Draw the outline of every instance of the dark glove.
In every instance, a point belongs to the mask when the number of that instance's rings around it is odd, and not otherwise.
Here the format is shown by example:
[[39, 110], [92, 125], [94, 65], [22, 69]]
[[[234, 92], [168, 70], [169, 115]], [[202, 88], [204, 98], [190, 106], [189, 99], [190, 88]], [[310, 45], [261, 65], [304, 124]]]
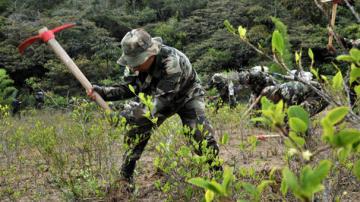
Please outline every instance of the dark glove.
[[103, 97], [104, 97], [105, 92], [104, 94], [104, 88], [100, 86], [96, 85], [93, 85], [93, 90], [97, 92], [97, 93]]
[[96, 85], [93, 85], [91, 90], [88, 92], [87, 93], [89, 97], [93, 100], [95, 100], [95, 95], [93, 93], [94, 91], [98, 93], [100, 96], [104, 98], [105, 97], [104, 88], [100, 86]]

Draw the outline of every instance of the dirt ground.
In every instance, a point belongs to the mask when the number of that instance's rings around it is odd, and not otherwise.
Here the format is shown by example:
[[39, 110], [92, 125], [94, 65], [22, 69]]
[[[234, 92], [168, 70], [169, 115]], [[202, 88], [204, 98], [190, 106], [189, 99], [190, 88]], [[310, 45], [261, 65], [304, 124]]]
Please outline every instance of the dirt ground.
[[[273, 167], [282, 167], [285, 161], [283, 160], [284, 146], [282, 139], [277, 137], [273, 138], [268, 138], [258, 142], [254, 150], [249, 149], [241, 150], [240, 145], [246, 142], [247, 138], [254, 135], [275, 135], [279, 134], [263, 128], [259, 128], [247, 125], [249, 121], [246, 124], [234, 121], [228, 122], [223, 121], [221, 117], [211, 119], [211, 121], [216, 133], [215, 137], [220, 143], [221, 136], [226, 133], [229, 134], [229, 142], [225, 145], [220, 145], [220, 157], [224, 160], [224, 164], [233, 167], [235, 171], [241, 167], [255, 168], [256, 172], [260, 172], [264, 170], [268, 170]], [[166, 201], [166, 196], [154, 186], [155, 181], [164, 179], [154, 168], [153, 164], [154, 158], [159, 155], [155, 151], [156, 141], [152, 138], [137, 165], [136, 180], [136, 190], [131, 196], [125, 197], [124, 195], [123, 201], [137, 201], [139, 202]], [[63, 201], [62, 193], [57, 188], [52, 186], [53, 183], [48, 181], [50, 178], [48, 172], [33, 173], [32, 169], [23, 168], [24, 175], [18, 177], [26, 184], [32, 184], [32, 186], [26, 188], [29, 192], [36, 193], [43, 193], [47, 197], [38, 201]], [[350, 177], [345, 179], [338, 179], [340, 183], [338, 189], [343, 191], [343, 195], [340, 201], [359, 201], [360, 195], [360, 186], [356, 178]], [[36, 182], [25, 182], [34, 178], [28, 177], [26, 173], [37, 176]], [[19, 201], [33, 201], [26, 197], [19, 197]], [[0, 178], [7, 177], [3, 172]], [[0, 188], [4, 188], [2, 184], [0, 179]], [[171, 121], [180, 122], [176, 118]], [[7, 199], [0, 199], [2, 201], [11, 201]], [[262, 201], [270, 201], [267, 199], [262, 199]], [[316, 146], [318, 143], [314, 143]], [[174, 124], [170, 122], [169, 124]]]
[[[229, 143], [226, 145], [220, 145], [220, 157], [224, 159], [224, 165], [234, 166], [251, 167], [256, 168], [256, 171], [267, 170], [272, 167], [281, 167], [283, 164], [281, 152], [284, 152], [280, 138], [269, 138], [263, 141], [260, 141], [255, 150], [251, 152], [248, 151], [240, 152], [239, 146], [243, 139], [245, 140], [247, 136], [256, 135], [272, 135], [277, 134], [263, 129], [240, 129], [236, 127], [229, 127], [222, 124], [221, 128], [216, 128], [217, 140], [220, 140], [219, 134], [229, 133]], [[156, 174], [153, 165], [153, 159], [156, 154], [149, 150], [150, 146], [147, 151], [145, 151], [138, 164], [142, 171], [136, 178], [137, 189], [142, 191], [137, 192], [131, 197], [123, 201], [137, 201], [141, 202], [160, 201], [167, 200], [161, 192], [155, 188], [154, 183], [157, 180], [162, 178]]]
[[[282, 139], [278, 137], [268, 138], [257, 143], [256, 150], [240, 152], [239, 145], [248, 137], [254, 135], [278, 135], [280, 134], [269, 130], [260, 128], [248, 127], [240, 128], [241, 124], [237, 125], [221, 125], [213, 124], [218, 126], [215, 127], [217, 140], [220, 139], [221, 134], [228, 133], [230, 138], [228, 145], [220, 145], [220, 155], [224, 160], [224, 165], [235, 166], [235, 169], [239, 169], [239, 166], [244, 167], [255, 168], [256, 172], [260, 172], [264, 170], [268, 170], [274, 167], [280, 167], [284, 166], [283, 153], [285, 148]], [[142, 168], [142, 172], [138, 174], [136, 181], [137, 188], [142, 192], [135, 192], [133, 196], [123, 200], [126, 201], [137, 201], [141, 202], [160, 201], [166, 200], [163, 194], [154, 187], [154, 182], [162, 177], [158, 176], [153, 168], [152, 163], [154, 154], [151, 150], [151, 145], [141, 158], [138, 165]], [[347, 201], [352, 202], [359, 201], [360, 195], [360, 184], [357, 184], [357, 179], [353, 177], [349, 179], [340, 179], [339, 189], [344, 190], [340, 201]], [[262, 201], [270, 201], [267, 199], [263, 198]]]

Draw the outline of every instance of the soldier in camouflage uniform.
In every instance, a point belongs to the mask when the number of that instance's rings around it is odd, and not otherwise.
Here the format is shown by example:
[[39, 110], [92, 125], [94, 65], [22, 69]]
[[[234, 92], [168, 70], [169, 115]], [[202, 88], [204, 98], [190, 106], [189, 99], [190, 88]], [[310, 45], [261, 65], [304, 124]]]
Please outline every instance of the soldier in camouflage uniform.
[[[135, 74], [124, 77], [124, 83], [116, 86], [108, 87], [93, 86], [94, 89], [88, 93], [91, 98], [93, 91], [98, 92], [106, 101], [112, 101], [134, 97], [134, 93], [130, 91], [128, 85], [132, 85], [137, 93], [141, 92], [147, 95], [151, 95], [153, 98], [154, 109], [151, 113], [153, 116], [159, 118], [156, 125], [147, 118], [143, 117], [144, 110], [138, 105], [134, 105], [133, 113], [127, 114], [123, 114], [127, 120], [127, 123], [134, 126], [128, 133], [124, 140], [130, 146], [124, 155], [124, 161], [121, 168], [121, 175], [127, 182], [131, 182], [132, 180], [136, 162], [140, 157], [150, 137], [153, 128], [163, 123], [166, 119], [175, 114], [179, 115], [183, 124], [191, 129], [197, 129], [194, 132], [185, 135], [193, 138], [200, 144], [203, 140], [207, 140], [207, 147], [212, 154], [209, 158], [209, 163], [213, 162], [220, 150], [214, 137], [214, 131], [207, 119], [205, 115], [204, 92], [197, 74], [186, 55], [174, 48], [162, 44], [162, 41], [160, 37], [152, 38], [144, 29], [134, 29], [126, 34], [121, 42], [123, 53], [118, 62], [122, 66], [127, 66]], [[196, 128], [199, 123], [205, 126], [202, 132]], [[213, 170], [221, 170], [221, 166], [213, 166]], [[195, 152], [201, 156], [204, 152], [200, 149]]]
[[345, 47], [345, 48], [350, 49], [355, 48], [360, 49], [360, 39], [355, 39], [341, 38], [341, 40], [343, 43]]
[[[264, 88], [268, 86], [276, 85], [277, 83], [274, 79], [269, 73], [268, 75], [268, 68], [264, 66], [256, 66], [248, 70], [246, 70], [239, 72], [238, 77], [240, 84], [243, 85], [249, 86], [249, 87], [251, 91], [251, 102], [252, 104], [261, 93]], [[256, 106], [259, 108], [260, 106], [261, 105]]]
[[13, 117], [17, 116], [19, 120], [20, 118], [21, 120], [21, 113], [20, 111], [21, 107], [21, 103], [22, 103], [18, 98], [14, 98], [14, 99], [11, 104], [12, 106], [12, 110], [11, 112], [13, 113], [11, 113]]
[[299, 105], [309, 112], [310, 116], [313, 116], [325, 109], [327, 107], [328, 103], [315, 93], [312, 89], [300, 82], [296, 81], [292, 81], [281, 84], [267, 87], [263, 90], [262, 94], [275, 103], [276, 103], [282, 99], [288, 106], [295, 105]]
[[231, 106], [229, 107], [232, 108], [236, 107], [237, 102], [236, 95], [238, 93], [238, 89], [240, 89], [238, 85], [236, 85], [236, 81], [232, 81], [232, 79], [227, 78], [225, 74], [219, 73], [215, 73], [211, 78], [211, 79], [208, 84], [206, 90], [209, 90], [215, 87], [221, 99], [221, 101], [217, 102], [216, 105], [216, 111], [221, 107], [223, 103], [227, 103]]
[[44, 105], [45, 101], [44, 92], [40, 91], [39, 91], [35, 93], [35, 106], [37, 109], [41, 109]]

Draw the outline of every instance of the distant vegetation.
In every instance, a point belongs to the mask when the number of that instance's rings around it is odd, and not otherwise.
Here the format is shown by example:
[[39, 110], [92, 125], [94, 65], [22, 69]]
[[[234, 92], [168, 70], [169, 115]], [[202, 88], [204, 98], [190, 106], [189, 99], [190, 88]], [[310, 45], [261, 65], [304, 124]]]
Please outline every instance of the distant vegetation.
[[[220, 149], [220, 158], [212, 163], [224, 165], [224, 173], [211, 173], [206, 149], [203, 156], [195, 155], [193, 146], [206, 148], [207, 142], [192, 145], [193, 140], [183, 135], [189, 128], [180, 126], [179, 117], [172, 117], [155, 130], [136, 170], [135, 191], [123, 200], [178, 201], [284, 201], [352, 201], [358, 198], [360, 187], [360, 118], [359, 114], [360, 90], [360, 50], [356, 48], [349, 50], [341, 49], [335, 43], [336, 53], [329, 53], [326, 49], [328, 20], [311, 1], [273, 0], [227, 0], [223, 1], [187, 0], [182, 1], [168, 0], [151, 1], [147, 0], [62, 0], [46, 1], [24, 0], [20, 1], [0, 0], [0, 200], [55, 200], [86, 201], [108, 200], [109, 187], [115, 185], [123, 152], [129, 146], [124, 142], [125, 134], [129, 128], [124, 118], [112, 113], [102, 113], [95, 103], [76, 96], [85, 96], [79, 84], [45, 45], [34, 44], [22, 57], [16, 50], [20, 42], [33, 35], [43, 26], [51, 28], [67, 22], [77, 22], [78, 26], [57, 34], [58, 39], [92, 83], [107, 85], [120, 81], [124, 70], [114, 64], [121, 53], [119, 43], [124, 34], [132, 28], [143, 27], [154, 36], [161, 36], [166, 44], [179, 48], [189, 56], [194, 66], [203, 79], [216, 72], [242, 69], [261, 64], [270, 66], [272, 71], [280, 71], [287, 74], [294, 68], [311, 71], [317, 84], [306, 81], [300, 77], [293, 78], [309, 87], [330, 104], [327, 109], [313, 117], [300, 106], [288, 106], [282, 100], [275, 104], [265, 98], [261, 98], [261, 110], [248, 114], [249, 105], [242, 103], [232, 110], [226, 105], [217, 112], [211, 102], [207, 104], [207, 115], [215, 130]], [[335, 31], [339, 36], [354, 39], [360, 38], [360, 28], [351, 12], [340, 4]], [[9, 104], [19, 91], [20, 98], [25, 105], [34, 105], [34, 91], [45, 91], [45, 107], [41, 110], [30, 108], [20, 110], [21, 116], [10, 117]], [[148, 109], [144, 116], [155, 122], [158, 118], [150, 116], [153, 109], [151, 97], [139, 92], [137, 96]], [[350, 2], [360, 11], [360, 0]], [[327, 4], [325, 12], [331, 8]]]
[[[240, 24], [246, 27], [251, 42], [263, 48], [265, 52], [270, 53], [271, 34], [274, 29], [274, 25], [269, 15], [278, 18], [288, 26], [288, 32], [290, 36], [288, 45], [292, 51], [310, 48], [314, 51], [316, 64], [322, 73], [329, 74], [336, 72], [330, 65], [321, 65], [334, 60], [333, 56], [328, 54], [325, 48], [327, 41], [327, 19], [316, 7], [313, 1], [269, 0], [241, 0], [237, 1], [225, 0], [198, 1], [188, 0], [181, 1], [169, 0], [150, 1], [146, 0], [122, 0], [118, 1], [110, 0], [64, 0], [48, 1], [26, 0], [18, 1], [0, 0], [0, 67], [6, 70], [14, 81], [21, 94], [28, 94], [41, 89], [63, 96], [70, 95], [83, 95], [78, 83], [68, 72], [51, 51], [44, 45], [33, 45], [22, 58], [16, 48], [24, 39], [35, 34], [43, 26], [54, 27], [67, 22], [78, 22], [78, 26], [58, 34], [58, 39], [92, 83], [113, 83], [119, 80], [122, 71], [115, 63], [121, 52], [119, 42], [125, 33], [133, 28], [144, 27], [154, 36], [161, 36], [166, 44], [179, 48], [189, 56], [196, 70], [206, 77], [211, 73], [227, 70], [237, 70], [259, 64], [271, 64], [239, 41], [234, 40], [224, 27], [223, 22], [226, 18], [233, 24]], [[336, 29], [340, 35], [349, 38], [360, 38], [360, 28], [347, 8], [339, 5]], [[29, 85], [29, 81], [36, 81], [37, 86]], [[354, 3], [359, 11], [360, 5], [358, 0]]]

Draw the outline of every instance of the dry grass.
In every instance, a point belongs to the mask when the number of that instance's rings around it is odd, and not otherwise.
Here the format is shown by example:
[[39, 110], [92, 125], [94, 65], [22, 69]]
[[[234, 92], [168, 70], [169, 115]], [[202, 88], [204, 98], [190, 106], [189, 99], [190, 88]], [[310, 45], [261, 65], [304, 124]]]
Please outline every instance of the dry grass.
[[[0, 157], [0, 201], [62, 201], [72, 199], [64, 191], [62, 186], [57, 182], [52, 173], [54, 173], [48, 165], [46, 161], [36, 148], [31, 147], [26, 136], [34, 132], [36, 123], [40, 121], [44, 126], [54, 126], [58, 129], [71, 127], [75, 124], [69, 112], [49, 111], [26, 112], [21, 120], [9, 118], [11, 128], [6, 134], [0, 133], [1, 152]], [[236, 110], [231, 110], [225, 107], [216, 114], [209, 108], [208, 115], [216, 132], [216, 139], [220, 140], [225, 133], [229, 134], [229, 144], [220, 146], [220, 157], [224, 160], [224, 164], [233, 167], [238, 180], [243, 180], [256, 183], [265, 178], [271, 168], [287, 165], [284, 156], [285, 149], [281, 138], [270, 138], [263, 141], [257, 141], [256, 145], [252, 145], [248, 138], [254, 135], [264, 135], [277, 133], [267, 129], [254, 127], [248, 119], [240, 121], [240, 114], [245, 111], [243, 106], [239, 106]], [[155, 150], [159, 140], [166, 138], [168, 143], [182, 141], [182, 136], [175, 135], [177, 130], [181, 126], [179, 117], [175, 116], [166, 121], [153, 135], [143, 155], [138, 163], [136, 173], [136, 181], [137, 191], [129, 198], [124, 198], [125, 201], [163, 201], [169, 198], [168, 194], [161, 191], [153, 184], [157, 181], [164, 181], [166, 178], [160, 174], [152, 164], [155, 157], [167, 154], [158, 154]], [[356, 201], [360, 195], [359, 182], [348, 173], [343, 179], [331, 179], [329, 183], [337, 183], [337, 195], [347, 192], [341, 199], [345, 201]], [[113, 176], [110, 172], [118, 169], [121, 163], [121, 155], [123, 150], [121, 137], [110, 144], [113, 146], [101, 155], [109, 154], [112, 162], [111, 168], [103, 169], [104, 173], [98, 173], [100, 178], [110, 180], [108, 175]], [[263, 201], [274, 200], [282, 200], [273, 188], [265, 191]], [[69, 163], [80, 164], [72, 161], [79, 160], [78, 156], [81, 152], [74, 150], [68, 159]], [[319, 133], [315, 133], [310, 147], [316, 147], [321, 145]], [[251, 177], [241, 175], [241, 170], [254, 170], [255, 176]], [[61, 138], [61, 145], [71, 147], [66, 139]], [[106, 198], [100, 197], [87, 198], [92, 201], [96, 200], [100, 201]], [[173, 200], [185, 200], [180, 198], [173, 197]], [[239, 193], [233, 196], [239, 197], [243, 196]], [[64, 134], [69, 131], [64, 131], [58, 134]], [[69, 152], [65, 147], [63, 152]], [[165, 132], [170, 135], [164, 137]], [[94, 161], [97, 156], [93, 156]]]

